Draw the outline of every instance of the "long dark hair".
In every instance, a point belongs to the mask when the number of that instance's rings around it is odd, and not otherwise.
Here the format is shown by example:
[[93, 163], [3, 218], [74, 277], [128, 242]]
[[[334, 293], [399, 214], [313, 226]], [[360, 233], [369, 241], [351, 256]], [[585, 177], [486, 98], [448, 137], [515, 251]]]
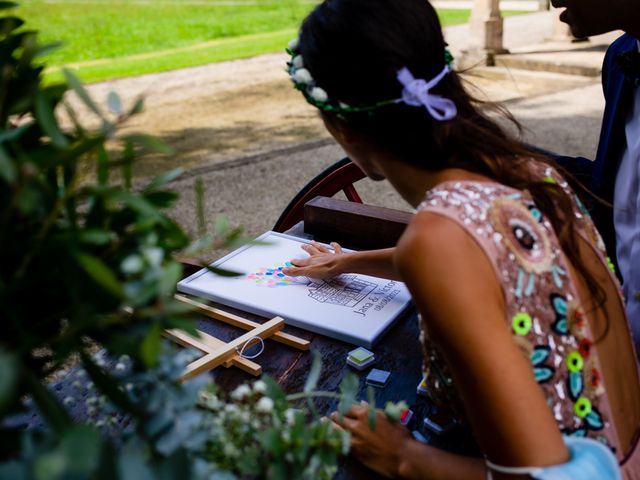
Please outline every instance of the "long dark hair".
[[[537, 206], [551, 222], [564, 252], [585, 282], [591, 294], [594, 310], [605, 302], [604, 290], [591, 276], [581, 260], [572, 200], [559, 185], [547, 182], [533, 174], [529, 164], [532, 159], [548, 163], [547, 158], [533, 151], [504, 130], [483, 111], [482, 104], [467, 93], [459, 76], [453, 72], [444, 77], [432, 91], [454, 101], [458, 112], [452, 121], [438, 122], [423, 108], [417, 108], [401, 103], [381, 107], [372, 112], [350, 113], [341, 117], [349, 127], [363, 134], [404, 161], [424, 169], [435, 171], [447, 168], [459, 168], [483, 175], [519, 190], [528, 190]], [[437, 14], [428, 0], [325, 0], [313, 10], [301, 26], [299, 50], [317, 85], [327, 92], [329, 98], [353, 106], [369, 105], [400, 97], [401, 86], [397, 79], [397, 71], [406, 66], [415, 78], [432, 79], [445, 67], [445, 43]], [[335, 114], [322, 112], [328, 122], [336, 121]]]

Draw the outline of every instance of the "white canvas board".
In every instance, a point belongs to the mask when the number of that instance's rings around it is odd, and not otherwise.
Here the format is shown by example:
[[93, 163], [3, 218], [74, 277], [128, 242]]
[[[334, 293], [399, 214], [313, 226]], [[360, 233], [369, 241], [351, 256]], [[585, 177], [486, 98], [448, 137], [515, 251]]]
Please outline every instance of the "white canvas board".
[[285, 276], [280, 271], [291, 259], [309, 256], [300, 248], [307, 240], [274, 232], [267, 232], [258, 238], [260, 244], [247, 245], [214, 262], [212, 266], [241, 273], [239, 277], [222, 277], [204, 269], [178, 282], [178, 291], [207, 298], [216, 302], [263, 316], [280, 316], [285, 319], [285, 323], [357, 345], [370, 348], [404, 311], [410, 305], [410, 294], [402, 282], [357, 274], [344, 274], [329, 280]]

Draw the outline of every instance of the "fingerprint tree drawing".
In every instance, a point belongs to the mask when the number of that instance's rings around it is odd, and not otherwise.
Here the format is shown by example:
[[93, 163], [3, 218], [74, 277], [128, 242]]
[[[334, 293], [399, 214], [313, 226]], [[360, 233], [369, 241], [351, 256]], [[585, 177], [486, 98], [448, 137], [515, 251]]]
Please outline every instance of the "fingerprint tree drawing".
[[273, 288], [281, 287], [291, 285], [307, 285], [310, 281], [305, 277], [291, 277], [282, 273], [283, 268], [294, 266], [291, 262], [285, 262], [285, 263], [277, 265], [271, 268], [267, 267], [261, 267], [255, 272], [246, 275], [245, 279], [255, 282], [255, 285]]
[[373, 291], [377, 287], [376, 283], [363, 280], [356, 275], [340, 275], [339, 277], [318, 283], [313, 282], [308, 285], [309, 291], [309, 296], [315, 300], [322, 303], [328, 303], [353, 308]]

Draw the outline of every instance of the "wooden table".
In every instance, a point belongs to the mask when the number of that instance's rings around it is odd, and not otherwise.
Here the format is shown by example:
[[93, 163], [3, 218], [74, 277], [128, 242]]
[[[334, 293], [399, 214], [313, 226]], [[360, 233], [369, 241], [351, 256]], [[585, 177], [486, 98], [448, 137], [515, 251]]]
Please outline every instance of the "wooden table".
[[[453, 451], [464, 453], [476, 452], [475, 443], [467, 431], [459, 429], [445, 436], [437, 436], [424, 429], [421, 421], [436, 408], [426, 399], [416, 394], [416, 389], [421, 380], [422, 351], [419, 341], [418, 317], [414, 308], [410, 308], [379, 341], [373, 349], [377, 360], [373, 367], [392, 372], [387, 387], [374, 389], [376, 405], [383, 408], [387, 401], [398, 402], [404, 400], [416, 414], [408, 427], [421, 433], [429, 443]], [[310, 208], [305, 213], [305, 224], [301, 223], [286, 233], [308, 238], [319, 238], [323, 241], [337, 239], [348, 246], [357, 248], [373, 237], [377, 243], [364, 245], [368, 248], [382, 248], [394, 244], [410, 217], [408, 213], [400, 212], [395, 213], [382, 209], [329, 199], [319, 198], [310, 203]], [[263, 367], [263, 373], [275, 379], [286, 393], [301, 392], [310, 369], [314, 351], [321, 353], [323, 367], [317, 390], [337, 391], [341, 381], [347, 373], [355, 373], [360, 379], [358, 399], [367, 399], [367, 388], [365, 378], [371, 368], [359, 371], [345, 364], [348, 352], [357, 347], [340, 341], [292, 327], [286, 326], [284, 331], [311, 341], [310, 351], [300, 351], [271, 340], [266, 340], [264, 352], [255, 360]], [[240, 384], [253, 379], [250, 375], [236, 368], [218, 368], [210, 374], [224, 390], [230, 391]], [[381, 478], [354, 460], [348, 458], [343, 460], [336, 479], [372, 479]], [[227, 342], [241, 334], [238, 329], [202, 318], [197, 328]], [[337, 403], [333, 400], [320, 400], [316, 401], [320, 412], [325, 415], [335, 410]], [[266, 319], [224, 307], [227, 311], [261, 323]], [[362, 229], [356, 228], [359, 234], [354, 242], [353, 237], [354, 222], [360, 224], [363, 229], [371, 229], [370, 234], [363, 234]], [[370, 220], [372, 215], [383, 219], [383, 224]], [[310, 231], [322, 234], [313, 236]]]
[[[374, 389], [376, 405], [382, 407], [389, 401], [405, 401], [415, 413], [414, 418], [407, 428], [419, 431], [429, 443], [449, 450], [463, 453], [478, 452], [469, 433], [461, 429], [442, 437], [430, 434], [422, 425], [423, 416], [430, 413], [435, 409], [425, 398], [416, 396], [416, 389], [421, 379], [422, 356], [416, 310], [411, 308], [404, 314], [373, 348], [376, 358], [374, 367], [392, 372], [387, 387]], [[286, 325], [285, 331], [310, 341], [310, 351], [301, 351], [271, 340], [266, 340], [264, 352], [255, 360], [263, 367], [263, 373], [275, 379], [287, 393], [301, 392], [311, 367], [313, 350], [321, 354], [323, 367], [317, 387], [318, 390], [337, 391], [341, 381], [348, 372], [356, 373], [360, 380], [358, 399], [367, 399], [367, 388], [364, 380], [370, 368], [360, 372], [346, 365], [347, 353], [356, 347], [343, 342]], [[318, 199], [310, 203], [306, 225], [300, 224], [287, 233], [309, 237], [309, 231], [317, 230], [320, 241], [337, 240], [352, 248], [382, 248], [394, 244], [411, 214], [382, 212], [383, 224], [371, 218], [377, 207], [358, 206], [347, 202], [340, 203], [330, 199]], [[222, 389], [230, 391], [240, 384], [256, 378], [237, 368], [219, 367], [209, 374]], [[243, 334], [241, 330], [203, 316], [198, 322], [199, 329], [227, 342]], [[381, 478], [352, 459], [342, 459], [336, 479], [374, 479]], [[64, 379], [53, 384], [52, 389], [61, 398], [75, 394], [72, 385], [73, 376], [69, 375]], [[32, 411], [15, 420], [29, 428], [43, 428], [42, 423], [36, 412]], [[318, 399], [317, 406], [322, 415], [327, 415], [336, 409], [335, 400]], [[224, 307], [227, 311], [260, 323], [267, 319]], [[71, 411], [73, 417], [81, 420], [87, 414], [79, 403]], [[352, 233], [355, 225], [359, 235], [355, 242]]]
[[[347, 373], [354, 372], [360, 379], [358, 399], [367, 399], [365, 378], [370, 369], [361, 372], [348, 366], [346, 362], [347, 353], [356, 347], [352, 345], [320, 335], [310, 333], [287, 325], [284, 331], [311, 341], [310, 351], [302, 351], [288, 347], [272, 340], [266, 340], [264, 352], [255, 361], [262, 365], [263, 373], [275, 379], [286, 393], [302, 392], [313, 358], [312, 352], [316, 351], [321, 354], [323, 366], [317, 389], [327, 391], [337, 391], [341, 381]], [[416, 388], [421, 379], [421, 361], [422, 357], [418, 337], [416, 312], [412, 309], [401, 318], [373, 349], [377, 360], [374, 367], [390, 371], [391, 375], [389, 383], [385, 388], [375, 389], [376, 405], [384, 406], [387, 401], [399, 401], [404, 400], [409, 404], [416, 403]], [[218, 368], [211, 373], [216, 383], [226, 391], [230, 391], [240, 384], [256, 378], [234, 367], [230, 368]], [[238, 336], [240, 330], [204, 319], [199, 322], [198, 328], [226, 341]], [[364, 467], [353, 461], [346, 461], [337, 478], [375, 478], [372, 472], [365, 473]], [[336, 401], [317, 399], [318, 410], [325, 416], [336, 409]], [[236, 310], [236, 314], [261, 322], [265, 320]]]

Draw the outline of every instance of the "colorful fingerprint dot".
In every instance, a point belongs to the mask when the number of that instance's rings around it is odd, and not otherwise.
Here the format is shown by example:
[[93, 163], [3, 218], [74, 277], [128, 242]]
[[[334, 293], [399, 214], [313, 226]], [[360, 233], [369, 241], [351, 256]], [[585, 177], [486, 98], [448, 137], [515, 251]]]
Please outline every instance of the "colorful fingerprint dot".
[[246, 275], [246, 279], [254, 282], [258, 286], [263, 286], [272, 288], [298, 284], [306, 284], [306, 281], [302, 281], [296, 277], [290, 277], [281, 272], [282, 268], [293, 266], [292, 262], [287, 262], [285, 263], [271, 268], [267, 267], [261, 267], [256, 271]]

